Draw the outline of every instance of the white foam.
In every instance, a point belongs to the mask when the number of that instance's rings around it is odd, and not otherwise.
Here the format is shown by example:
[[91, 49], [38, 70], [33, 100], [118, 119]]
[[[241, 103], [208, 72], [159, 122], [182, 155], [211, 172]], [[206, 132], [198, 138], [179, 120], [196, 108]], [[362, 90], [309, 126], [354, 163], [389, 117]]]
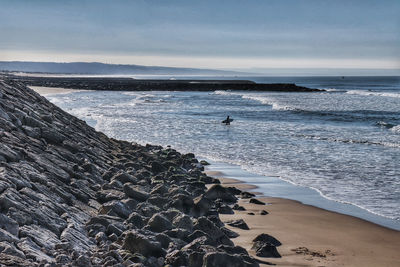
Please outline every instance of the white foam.
[[391, 131], [395, 133], [399, 133], [400, 135], [400, 125], [396, 125], [398, 126], [395, 126], [389, 129], [391, 130]]
[[361, 90], [349, 90], [351, 91], [347, 91], [347, 94], [359, 95], [368, 96], [376, 96], [387, 97], [391, 97], [400, 98], [400, 93], [396, 93], [382, 92], [369, 91]]

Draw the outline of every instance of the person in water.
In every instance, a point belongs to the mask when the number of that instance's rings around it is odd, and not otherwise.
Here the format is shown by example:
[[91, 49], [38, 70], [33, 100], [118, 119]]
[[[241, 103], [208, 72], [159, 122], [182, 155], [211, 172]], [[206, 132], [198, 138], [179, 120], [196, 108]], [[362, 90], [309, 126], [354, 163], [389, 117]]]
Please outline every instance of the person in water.
[[227, 125], [230, 125], [230, 116], [228, 115], [225, 121], [226, 126]]

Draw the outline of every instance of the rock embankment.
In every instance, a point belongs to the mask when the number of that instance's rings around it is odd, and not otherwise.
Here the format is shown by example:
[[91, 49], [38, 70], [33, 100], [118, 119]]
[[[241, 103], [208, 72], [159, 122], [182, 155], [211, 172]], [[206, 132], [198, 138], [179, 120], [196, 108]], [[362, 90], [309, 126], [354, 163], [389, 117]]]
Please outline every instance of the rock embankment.
[[[219, 218], [219, 212], [231, 212], [230, 205], [235, 203], [240, 190], [221, 187], [217, 180], [204, 174], [201, 166], [192, 154], [183, 155], [172, 149], [158, 146], [142, 146], [128, 142], [111, 139], [90, 127], [84, 122], [66, 113], [21, 83], [0, 78], [0, 266], [199, 266], [258, 266], [257, 262], [249, 256], [245, 249], [235, 246], [230, 239], [238, 235], [226, 228]], [[206, 184], [215, 183], [207, 191]]]
[[291, 92], [316, 92], [325, 90], [312, 89], [291, 83], [273, 83], [267, 84], [261, 83], [257, 83], [247, 80], [181, 80], [141, 79], [97, 77], [45, 77], [9, 75], [9, 79], [21, 82], [31, 86], [55, 87], [73, 89], [99, 90], [120, 91], [205, 91], [226, 90], [255, 91], [270, 92], [268, 91]]

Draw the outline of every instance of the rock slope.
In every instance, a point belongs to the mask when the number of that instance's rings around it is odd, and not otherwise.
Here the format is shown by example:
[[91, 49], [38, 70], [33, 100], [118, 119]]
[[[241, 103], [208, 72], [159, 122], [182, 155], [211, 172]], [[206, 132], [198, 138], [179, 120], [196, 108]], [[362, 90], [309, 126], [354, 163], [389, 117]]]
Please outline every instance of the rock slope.
[[[219, 218], [219, 212], [233, 212], [229, 205], [236, 203], [235, 194], [240, 194], [239, 190], [220, 186], [217, 180], [202, 173], [202, 167], [192, 154], [183, 155], [173, 149], [150, 145], [144, 146], [112, 139], [96, 131], [84, 122], [63, 111], [21, 83], [0, 77], [0, 266], [203, 266], [259, 266], [242, 247], [236, 247], [230, 239], [238, 235], [226, 228]], [[214, 183], [208, 190], [204, 185]]]

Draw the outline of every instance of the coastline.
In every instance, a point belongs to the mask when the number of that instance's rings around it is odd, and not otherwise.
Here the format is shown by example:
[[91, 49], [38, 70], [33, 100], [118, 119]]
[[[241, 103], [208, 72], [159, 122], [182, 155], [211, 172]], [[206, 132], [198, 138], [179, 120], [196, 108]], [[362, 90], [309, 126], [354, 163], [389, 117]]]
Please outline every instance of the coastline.
[[[266, 205], [251, 204], [247, 199], [239, 199], [238, 204], [246, 209], [245, 211], [237, 211], [232, 215], [220, 215], [222, 222], [240, 219], [244, 219], [251, 230], [243, 230], [230, 226], [226, 226], [241, 235], [233, 240], [236, 245], [246, 248], [250, 254], [261, 261], [268, 262], [268, 264], [260, 264], [260, 266], [268, 266], [272, 264], [278, 266], [398, 266], [400, 262], [400, 256], [397, 252], [400, 241], [400, 231], [390, 229], [356, 217], [322, 209], [317, 207], [303, 204], [297, 201], [281, 198], [259, 196], [256, 192], [256, 198], [266, 203]], [[276, 248], [283, 258], [263, 258], [257, 257], [251, 248], [255, 237], [263, 233], [269, 234], [279, 240], [283, 244]], [[255, 186], [230, 178], [225, 178], [222, 172], [214, 173], [224, 186], [235, 187], [241, 190], [258, 190]], [[262, 210], [268, 211], [268, 215], [259, 215]]]
[[[400, 256], [397, 256], [397, 248], [400, 243], [400, 232], [351, 216], [342, 214], [303, 204], [299, 202], [283, 198], [258, 197], [269, 205], [263, 206], [248, 203], [248, 200], [239, 200], [238, 204], [245, 207], [247, 211], [235, 211], [235, 215], [220, 215], [222, 222], [239, 219], [244, 219], [251, 230], [243, 230], [228, 226], [228, 228], [240, 234], [240, 236], [231, 240], [237, 245], [246, 248], [252, 256], [256, 256], [251, 248], [253, 238], [262, 233], [268, 233], [282, 242], [282, 246], [278, 247], [278, 251], [283, 257], [279, 259], [265, 258], [257, 258], [262, 262], [270, 263], [279, 266], [397, 266], [400, 262]], [[215, 172], [210, 175], [220, 179], [223, 185], [237, 187], [242, 190], [247, 190], [257, 191], [257, 186], [250, 183], [242, 183], [236, 180], [227, 178], [224, 172]], [[270, 213], [262, 216], [257, 213], [263, 208]], [[41, 92], [43, 94], [63, 93], [64, 92], [51, 91], [47, 93]], [[249, 215], [248, 212], [252, 212], [256, 215]], [[261, 264], [261, 266], [268, 266], [268, 264]]]

